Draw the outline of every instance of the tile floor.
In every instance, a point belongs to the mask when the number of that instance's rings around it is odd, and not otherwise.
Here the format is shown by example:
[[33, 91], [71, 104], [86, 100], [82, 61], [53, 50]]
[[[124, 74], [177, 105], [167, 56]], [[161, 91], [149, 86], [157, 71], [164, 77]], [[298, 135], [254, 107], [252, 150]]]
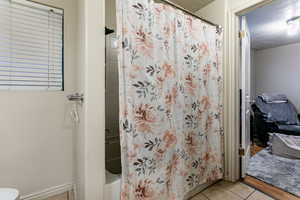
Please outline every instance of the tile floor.
[[[274, 200], [274, 199], [264, 194], [245, 184], [240, 182], [236, 183], [232, 183], [223, 181], [221, 181], [210, 187], [205, 190], [199, 194], [190, 199], [191, 200]], [[69, 194], [66, 193], [59, 195], [46, 199], [49, 200], [71, 200], [73, 199], [68, 199], [68, 195]]]
[[233, 183], [222, 181], [208, 188], [199, 194], [190, 199], [191, 200], [274, 200], [274, 199], [256, 190], [255, 189], [240, 182], [236, 183]]

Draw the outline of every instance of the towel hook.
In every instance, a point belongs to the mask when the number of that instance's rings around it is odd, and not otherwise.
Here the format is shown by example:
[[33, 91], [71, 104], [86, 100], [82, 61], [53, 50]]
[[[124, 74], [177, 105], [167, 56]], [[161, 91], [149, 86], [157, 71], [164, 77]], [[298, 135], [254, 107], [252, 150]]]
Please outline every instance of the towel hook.
[[84, 94], [75, 93], [75, 94], [68, 95], [67, 97], [69, 101], [78, 102], [83, 103], [84, 101]]

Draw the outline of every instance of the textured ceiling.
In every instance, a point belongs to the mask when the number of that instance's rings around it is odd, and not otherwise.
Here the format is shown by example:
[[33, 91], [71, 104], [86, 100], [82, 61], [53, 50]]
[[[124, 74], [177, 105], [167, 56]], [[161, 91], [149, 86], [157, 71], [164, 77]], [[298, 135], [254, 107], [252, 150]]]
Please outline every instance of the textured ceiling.
[[288, 35], [287, 26], [286, 21], [291, 18], [300, 15], [300, 0], [276, 0], [275, 2], [266, 6], [257, 9], [247, 14], [247, 19], [251, 34], [251, 40], [252, 48], [257, 49], [263, 49], [275, 47], [289, 44], [293, 43], [300, 42], [300, 30], [295, 36]]
[[215, 0], [168, 0], [190, 11], [195, 12], [204, 7], [210, 3], [214, 1]]

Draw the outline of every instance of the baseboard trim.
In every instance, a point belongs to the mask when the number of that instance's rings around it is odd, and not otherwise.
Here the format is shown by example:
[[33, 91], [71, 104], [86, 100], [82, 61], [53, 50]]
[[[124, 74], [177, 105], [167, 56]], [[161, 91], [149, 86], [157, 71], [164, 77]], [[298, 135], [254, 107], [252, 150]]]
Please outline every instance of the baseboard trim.
[[67, 192], [73, 190], [75, 184], [69, 183], [61, 185], [57, 186], [56, 186], [49, 188], [46, 189], [38, 192], [27, 195], [22, 196], [21, 195], [20, 200], [44, 200], [49, 197], [64, 193], [65, 192]]

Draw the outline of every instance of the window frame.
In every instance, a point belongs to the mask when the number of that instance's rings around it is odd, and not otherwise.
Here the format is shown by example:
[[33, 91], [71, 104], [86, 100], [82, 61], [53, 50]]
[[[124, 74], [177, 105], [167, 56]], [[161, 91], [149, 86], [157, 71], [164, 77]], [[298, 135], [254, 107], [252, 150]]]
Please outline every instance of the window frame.
[[65, 9], [60, 7], [55, 6], [33, 0], [10, 0], [12, 4], [13, 3], [17, 3], [35, 9], [45, 10], [46, 7], [49, 11], [53, 11], [58, 10], [61, 12], [62, 20], [62, 33], [61, 31], [62, 36], [61, 45], [62, 45], [61, 50], [62, 51], [61, 56], [61, 76], [62, 74], [61, 86], [60, 88], [56, 90], [40, 89], [36, 89], [35, 86], [30, 86], [30, 88], [22, 89], [23, 88], [17, 89], [0, 89], [0, 91], [27, 91], [46, 92], [64, 92], [65, 90], [65, 22]]

